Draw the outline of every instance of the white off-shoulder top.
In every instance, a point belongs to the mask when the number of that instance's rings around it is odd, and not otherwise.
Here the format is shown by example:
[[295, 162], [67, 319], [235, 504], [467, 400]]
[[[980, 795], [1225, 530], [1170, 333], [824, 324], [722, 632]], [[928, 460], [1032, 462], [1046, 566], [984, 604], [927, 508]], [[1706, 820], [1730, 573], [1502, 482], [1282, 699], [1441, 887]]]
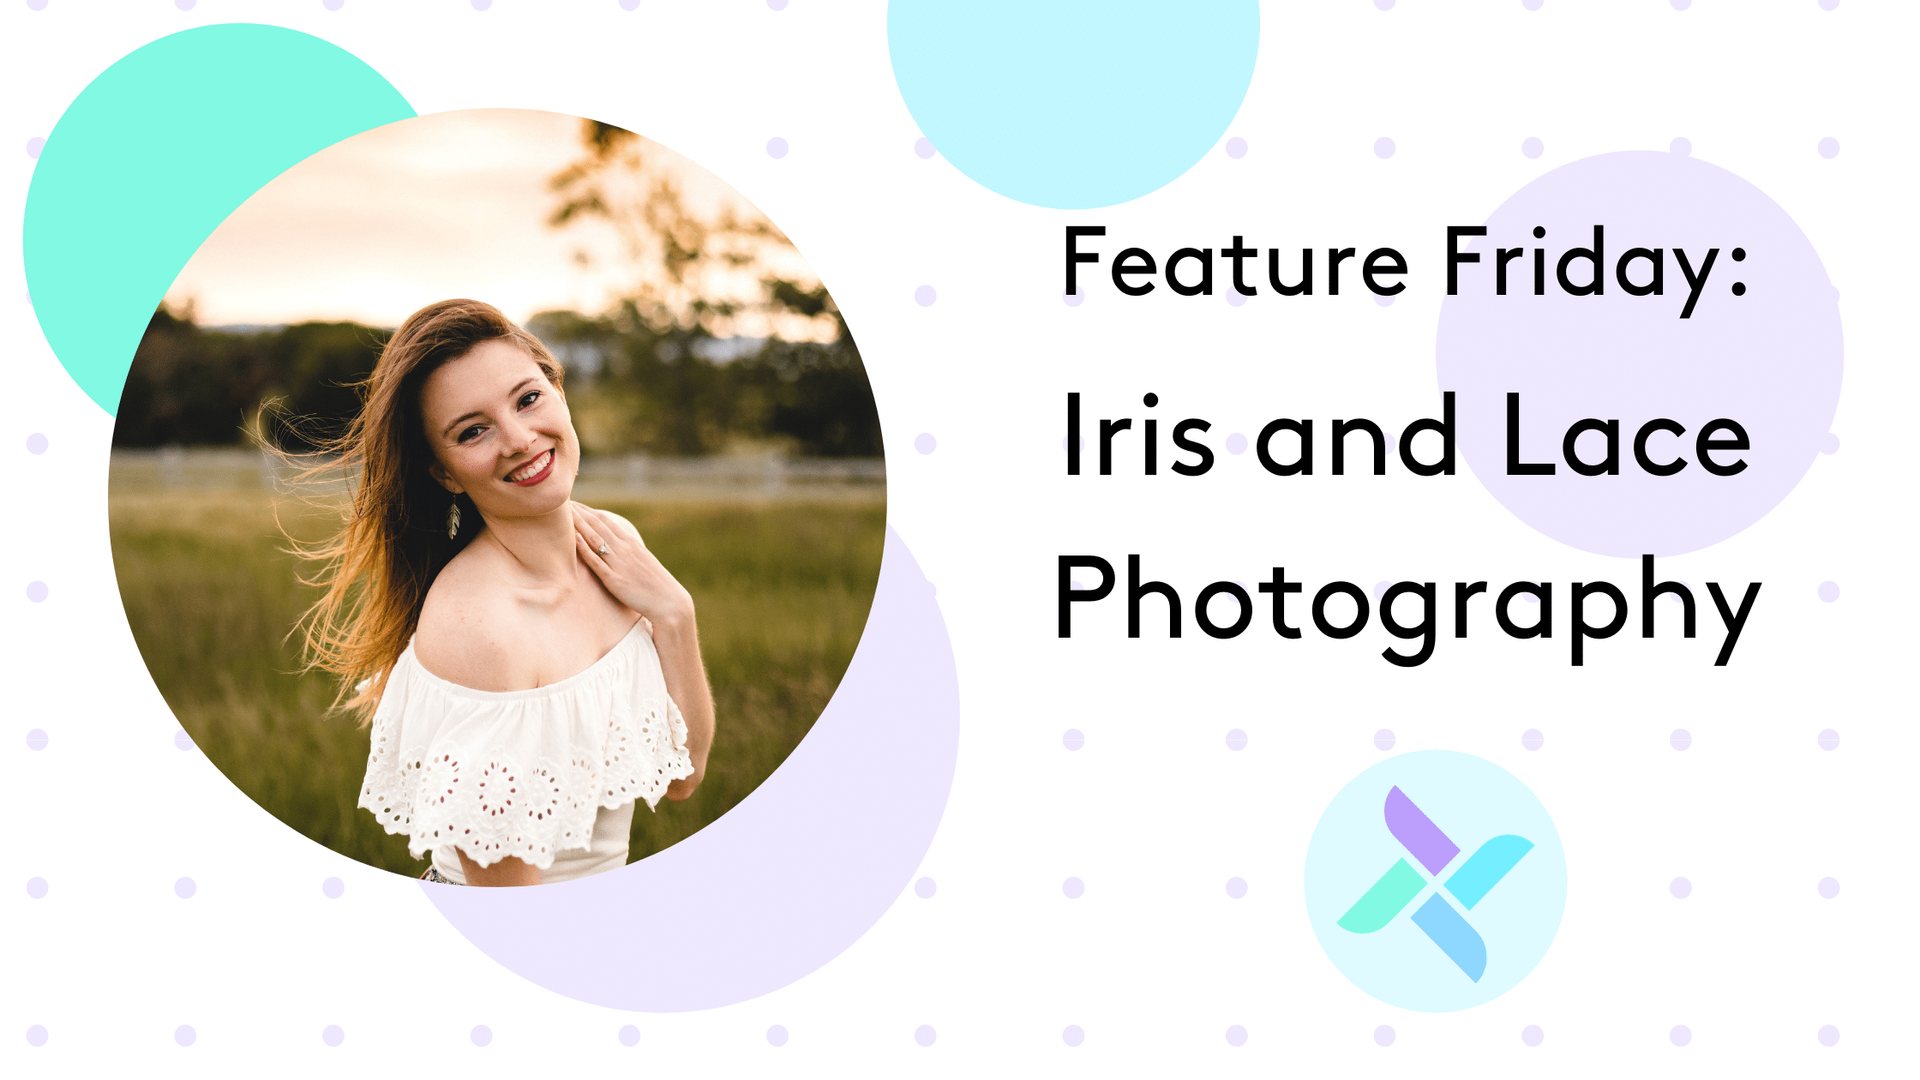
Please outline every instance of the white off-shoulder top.
[[431, 851], [435, 870], [450, 880], [465, 884], [456, 846], [483, 867], [511, 854], [540, 869], [543, 883], [569, 880], [625, 865], [635, 799], [654, 807], [672, 780], [693, 775], [684, 719], [667, 692], [658, 655], [643, 619], [608, 653], [578, 674], [534, 690], [483, 692], [437, 678], [418, 662], [411, 641], [394, 666], [371, 724], [371, 749], [359, 806], [371, 811], [389, 834], [405, 833], [414, 858]]

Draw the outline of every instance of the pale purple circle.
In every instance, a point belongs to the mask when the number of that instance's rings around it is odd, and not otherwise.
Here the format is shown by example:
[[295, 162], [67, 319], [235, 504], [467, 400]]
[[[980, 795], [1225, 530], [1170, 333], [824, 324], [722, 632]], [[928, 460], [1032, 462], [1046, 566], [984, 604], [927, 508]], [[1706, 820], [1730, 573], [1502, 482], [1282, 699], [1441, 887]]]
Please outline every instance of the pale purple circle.
[[1690, 8], [1692, 0], [1670, 0], [1672, 8], [1677, 11], [1684, 11]]
[[1396, 0], [1374, 0], [1374, 4], [1377, 9], [1384, 12], [1391, 10], [1394, 6]]
[[41, 153], [46, 141], [44, 137], [35, 136], [26, 141], [26, 152], [30, 158], [37, 159]]
[[1394, 1029], [1388, 1025], [1381, 1025], [1373, 1031], [1373, 1040], [1379, 1047], [1387, 1047], [1392, 1045], [1396, 1037]]
[[1378, 158], [1385, 159], [1391, 158], [1394, 154], [1396, 149], [1395, 141], [1388, 137], [1380, 137], [1373, 145], [1373, 151]]
[[26, 595], [30, 602], [38, 604], [43, 602], [48, 598], [49, 588], [45, 582], [36, 580], [28, 583], [26, 590]]
[[1534, 1047], [1541, 1045], [1544, 1039], [1544, 1031], [1537, 1025], [1527, 1025], [1520, 1035], [1525, 1046]]
[[[1692, 1040], [1692, 1033], [1686, 1025], [1677, 1025], [1670, 1030], [1670, 1040], [1675, 1047], [1686, 1047]], [[1682, 0], [1675, 0], [1676, 4]]]
[[470, 1040], [476, 1047], [487, 1047], [493, 1039], [493, 1034], [489, 1026], [482, 1024], [474, 1027], [470, 1033]]
[[769, 156], [775, 159], [783, 159], [789, 151], [789, 143], [782, 137], [775, 136], [769, 139], [766, 145], [766, 151]]
[[1817, 150], [1821, 157], [1828, 159], [1834, 159], [1840, 152], [1840, 143], [1834, 138], [1829, 136], [1821, 139], [1817, 146]]
[[191, 11], [195, 6], [197, 0], [174, 0], [174, 6], [181, 11]]
[[1836, 10], [1840, 0], [1818, 0], [1819, 5], [1823, 10], [1830, 11]]
[[337, 877], [329, 877], [322, 882], [322, 894], [329, 899], [339, 899], [344, 893], [345, 886], [343, 881]]
[[923, 455], [928, 455], [934, 452], [937, 446], [937, 438], [930, 433], [923, 432], [915, 437], [914, 446], [917, 452]]
[[1821, 749], [1829, 751], [1836, 749], [1840, 744], [1840, 734], [1834, 729], [1828, 728], [1821, 731], [1817, 737], [1817, 743]]
[[1070, 900], [1076, 900], [1083, 896], [1085, 891], [1085, 886], [1082, 880], [1077, 877], [1068, 877], [1062, 884], [1063, 895]]
[[1524, 156], [1530, 159], [1537, 159], [1544, 153], [1544, 142], [1537, 137], [1530, 136], [1522, 141], [1521, 150]]
[[937, 1033], [932, 1026], [922, 1024], [914, 1032], [914, 1040], [920, 1047], [931, 1047], [937, 1039]]
[[1817, 891], [1822, 898], [1833, 899], [1839, 895], [1840, 885], [1836, 878], [1826, 877], [1820, 880], [1817, 885]]
[[640, 5], [640, 0], [618, 0], [620, 6], [623, 10], [630, 11], [636, 10]]
[[471, 6], [475, 11], [485, 11], [490, 9], [492, 0], [470, 0]]
[[1226, 155], [1236, 160], [1244, 157], [1247, 151], [1247, 144], [1244, 138], [1236, 136], [1227, 140], [1225, 147]]
[[[333, 11], [341, 10], [344, 5], [344, 0], [323, 0], [323, 7], [328, 10]], [[622, 0], [623, 4], [628, 0]], [[633, 1], [637, 4], [637, 0]]]
[[1544, 0], [1522, 0], [1522, 5], [1526, 10], [1533, 11], [1537, 11], [1541, 9]]
[[1821, 441], [1820, 450], [1823, 455], [1835, 455], [1840, 447], [1840, 440], [1837, 434], [1829, 432]]
[[1669, 890], [1672, 896], [1677, 899], [1685, 899], [1690, 896], [1692, 889], [1691, 881], [1684, 877], [1675, 877], [1670, 883]]
[[[27, 1042], [34, 1047], [44, 1046], [48, 1039], [48, 1032], [44, 1026], [36, 1024], [31, 1026], [27, 1029], [26, 1036]], [[44, 7], [44, 0], [41, 0], [40, 6]], [[33, 10], [39, 10], [38, 6]]]
[[35, 432], [29, 435], [26, 441], [26, 447], [30, 453], [37, 456], [46, 453], [50, 442], [45, 434]]
[[[1828, 1047], [1837, 1045], [1841, 1034], [1835, 1025], [1824, 1025], [1817, 1031], [1817, 1038], [1821, 1045]], [[1822, 6], [1832, 10], [1827, 0], [1823, 0]]]
[[180, 1047], [190, 1047], [196, 1040], [197, 1034], [191, 1025], [181, 1025], [174, 1031], [174, 1040]]
[[37, 11], [44, 10], [49, 0], [27, 0], [27, 5], [30, 10]]
[[174, 882], [173, 890], [180, 899], [190, 899], [196, 894], [197, 888], [196, 883], [189, 877], [181, 877]]
[[1077, 307], [1081, 305], [1085, 299], [1085, 295], [1084, 291], [1077, 291], [1073, 293], [1064, 293], [1062, 297], [1064, 303], [1070, 307]]
[[1241, 729], [1235, 728], [1228, 731], [1225, 737], [1226, 746], [1229, 750], [1238, 751], [1246, 747], [1248, 740], [1247, 734]]
[[1684, 751], [1690, 748], [1692, 741], [1691, 733], [1684, 729], [1676, 729], [1670, 734], [1669, 743], [1675, 751]]
[[631, 1047], [637, 1045], [641, 1037], [639, 1029], [632, 1024], [621, 1026], [617, 1034], [619, 1042], [624, 1046]]
[[26, 746], [33, 751], [39, 751], [45, 749], [49, 742], [49, 736], [44, 730], [36, 728], [30, 730], [26, 736]]
[[1248, 439], [1244, 434], [1236, 432], [1230, 434], [1225, 441], [1225, 445], [1228, 452], [1237, 456], [1243, 454], [1248, 447]]
[[937, 891], [937, 885], [932, 878], [923, 876], [915, 882], [914, 891], [917, 896], [922, 899], [931, 899]]
[[789, 1040], [789, 1032], [784, 1026], [776, 1024], [769, 1027], [766, 1032], [765, 1038], [769, 1045], [776, 1047], [783, 1047]]
[[1537, 751], [1544, 745], [1544, 736], [1539, 730], [1531, 728], [1522, 733], [1521, 741], [1523, 748], [1529, 751]]
[[1392, 306], [1395, 300], [1395, 296], [1379, 295], [1375, 294], [1374, 301], [1378, 307], [1388, 307]]
[[1232, 877], [1226, 883], [1226, 892], [1229, 897], [1236, 900], [1244, 898], [1248, 891], [1248, 886], [1245, 880], [1239, 877]]
[[778, 12], [785, 9], [788, 5], [788, 0], [766, 0], [768, 9]]
[[1063, 1043], [1070, 1047], [1078, 1047], [1082, 1045], [1085, 1039], [1085, 1033], [1079, 1025], [1068, 1025], [1062, 1032]]
[[1820, 600], [1826, 603], [1833, 603], [1839, 598], [1840, 592], [1839, 586], [1834, 581], [1825, 581], [1818, 586], [1817, 593]]
[[1247, 1030], [1244, 1026], [1236, 1024], [1230, 1026], [1226, 1031], [1225, 1036], [1227, 1043], [1231, 1046], [1236, 1048], [1242, 1046], [1247, 1042], [1248, 1034]]
[[1690, 140], [1684, 137], [1677, 137], [1670, 142], [1669, 150], [1671, 154], [1683, 157], [1691, 156], [1692, 146]]
[[1063, 733], [1062, 744], [1068, 751], [1077, 751], [1085, 745], [1085, 735], [1078, 729], [1070, 728]]
[[48, 890], [48, 883], [44, 878], [34, 877], [29, 879], [26, 885], [27, 896], [36, 900], [46, 897]]
[[1243, 295], [1236, 289], [1227, 289], [1225, 296], [1226, 301], [1229, 306], [1237, 308], [1245, 305], [1247, 301], [1247, 297]]
[[936, 152], [932, 143], [926, 137], [922, 136], [915, 141], [913, 149], [916, 156], [924, 160], [933, 158]]
[[[343, 1044], [345, 1036], [343, 1028], [338, 1025], [328, 1025], [323, 1029], [321, 1036], [323, 1043], [330, 1047], [337, 1047]], [[336, 10], [339, 0], [333, 0], [333, 5]]]
[[923, 284], [917, 287], [914, 292], [914, 300], [920, 307], [929, 307], [934, 304], [938, 294], [932, 286]]
[[1391, 750], [1396, 744], [1396, 735], [1389, 729], [1381, 728], [1373, 735], [1373, 742], [1377, 749], [1384, 751]]
[[[1495, 296], [1491, 269], [1465, 264], [1458, 295], [1443, 297], [1436, 344], [1439, 387], [1455, 393], [1459, 451], [1482, 484], [1519, 519], [1555, 540], [1593, 553], [1626, 557], [1679, 555], [1725, 540], [1763, 518], [1799, 484], [1831, 427], [1843, 369], [1838, 305], [1818, 255], [1794, 221], [1764, 193], [1732, 173], [1686, 156], [1620, 151], [1582, 159], [1546, 173], [1514, 194], [1487, 219], [1487, 246], [1539, 245], [1550, 251], [1546, 295]], [[1561, 458], [1564, 432], [1584, 417], [1620, 420], [1621, 472], [1605, 477], [1580, 476]], [[1603, 295], [1574, 296], [1562, 292], [1552, 255], [1592, 244], [1596, 223], [1605, 225]], [[1717, 452], [1717, 461], [1747, 463], [1736, 476], [1713, 475], [1697, 459], [1696, 436], [1720, 417], [1736, 420], [1748, 435], [1750, 450]], [[1617, 266], [1628, 248], [1663, 248], [1665, 295], [1632, 296], [1617, 282]], [[1507, 394], [1521, 396], [1521, 460], [1556, 465], [1554, 476], [1507, 474]], [[1681, 472], [1659, 477], [1640, 468], [1631, 449], [1643, 424], [1669, 418], [1687, 429], [1683, 436], [1654, 432], [1645, 446], [1651, 461], [1687, 460]], [[1709, 247], [1722, 249], [1688, 320], [1678, 318], [1687, 301], [1674, 249], [1684, 248], [1698, 270]], [[1567, 268], [1573, 284], [1588, 283], [1592, 263], [1581, 258]], [[1741, 303], [1730, 290], [1735, 265], [1748, 294], [1765, 301]], [[1647, 282], [1651, 264], [1636, 258], [1628, 280]], [[1736, 237], [1752, 255], [1736, 265], [1727, 238]], [[1592, 461], [1602, 436], [1589, 432], [1582, 445]], [[1556, 362], [1540, 364], [1541, 349], [1551, 349]]]
[[1375, 601], [1378, 602], [1386, 590], [1392, 583], [1385, 580], [1381, 580], [1376, 582], [1373, 588], [1373, 596]]
[[174, 735], [173, 742], [177, 750], [186, 751], [193, 749], [195, 745], [190, 735], [181, 728]]

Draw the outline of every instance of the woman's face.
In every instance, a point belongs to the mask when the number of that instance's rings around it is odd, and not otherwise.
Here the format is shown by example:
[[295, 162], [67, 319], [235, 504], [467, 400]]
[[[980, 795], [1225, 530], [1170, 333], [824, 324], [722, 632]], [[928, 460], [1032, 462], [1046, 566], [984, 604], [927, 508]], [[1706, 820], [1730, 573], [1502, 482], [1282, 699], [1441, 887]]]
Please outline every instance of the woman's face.
[[507, 340], [486, 341], [460, 358], [445, 363], [427, 377], [420, 395], [425, 437], [434, 454], [433, 477], [450, 491], [467, 494], [485, 517], [497, 520], [545, 515], [568, 502], [579, 463], [578, 442], [565, 401], [530, 354]]

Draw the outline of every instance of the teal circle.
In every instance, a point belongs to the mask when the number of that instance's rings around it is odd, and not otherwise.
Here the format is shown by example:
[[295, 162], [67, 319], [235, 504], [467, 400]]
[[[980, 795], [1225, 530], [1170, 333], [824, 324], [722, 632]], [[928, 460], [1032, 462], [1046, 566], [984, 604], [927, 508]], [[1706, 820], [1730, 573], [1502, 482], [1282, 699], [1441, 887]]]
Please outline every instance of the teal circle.
[[[1544, 957], [1558, 930], [1566, 903], [1566, 861], [1560, 838], [1545, 808], [1524, 783], [1497, 765], [1469, 754], [1435, 750], [1398, 755], [1371, 767], [1343, 788], [1323, 813], [1309, 845], [1304, 876], [1309, 922], [1330, 960], [1357, 987], [1389, 1005], [1421, 1012], [1447, 1012], [1474, 1007], [1499, 997], [1523, 980]], [[1461, 850], [1436, 878], [1389, 832], [1383, 815], [1387, 795], [1396, 785]], [[1488, 839], [1516, 834], [1534, 845], [1470, 911], [1441, 887]], [[1398, 860], [1404, 860], [1428, 883], [1383, 929], [1363, 934], [1343, 929], [1336, 923]], [[1411, 914], [1437, 893], [1482, 937], [1486, 951], [1486, 969], [1476, 983], [1414, 923]]]
[[1261, 25], [1257, 0], [1196, 0], [1175, 4], [1137, 0], [972, 0], [892, 0], [888, 8], [888, 40], [895, 78], [911, 115], [937, 151], [964, 174], [1001, 195], [1036, 206], [1071, 210], [1108, 206], [1146, 195], [1185, 173], [1217, 143], [1236, 114], [1251, 83]]
[[23, 252], [31, 301], [49, 346], [80, 388], [111, 415], [115, 412], [132, 358], [153, 313], [179, 272], [214, 229], [266, 183], [306, 157], [354, 134], [416, 115], [398, 91], [363, 61], [322, 39], [279, 27], [238, 23], [198, 27], [157, 40], [122, 58], [93, 80], [69, 106], [49, 135], [34, 169], [23, 225]]

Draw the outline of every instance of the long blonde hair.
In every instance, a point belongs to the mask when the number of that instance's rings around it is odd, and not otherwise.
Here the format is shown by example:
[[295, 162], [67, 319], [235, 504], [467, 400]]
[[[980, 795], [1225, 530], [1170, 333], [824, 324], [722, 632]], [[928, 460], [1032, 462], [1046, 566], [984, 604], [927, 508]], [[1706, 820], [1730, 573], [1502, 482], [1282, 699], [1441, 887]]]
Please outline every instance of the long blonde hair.
[[[293, 554], [319, 566], [317, 574], [301, 583], [326, 590], [295, 627], [304, 637], [305, 670], [321, 669], [342, 678], [333, 709], [357, 713], [362, 727], [370, 723], [392, 669], [414, 634], [427, 592], [439, 571], [485, 527], [469, 497], [450, 493], [428, 473], [435, 459], [425, 436], [420, 400], [422, 385], [433, 371], [488, 341], [505, 340], [527, 351], [558, 391], [564, 372], [545, 345], [489, 304], [459, 298], [428, 305], [409, 316], [387, 342], [371, 374], [357, 386], [364, 405], [343, 435], [325, 442], [309, 461], [295, 482], [348, 476], [352, 494], [339, 531], [318, 545], [292, 544]], [[460, 506], [458, 532], [449, 537], [449, 506]]]

